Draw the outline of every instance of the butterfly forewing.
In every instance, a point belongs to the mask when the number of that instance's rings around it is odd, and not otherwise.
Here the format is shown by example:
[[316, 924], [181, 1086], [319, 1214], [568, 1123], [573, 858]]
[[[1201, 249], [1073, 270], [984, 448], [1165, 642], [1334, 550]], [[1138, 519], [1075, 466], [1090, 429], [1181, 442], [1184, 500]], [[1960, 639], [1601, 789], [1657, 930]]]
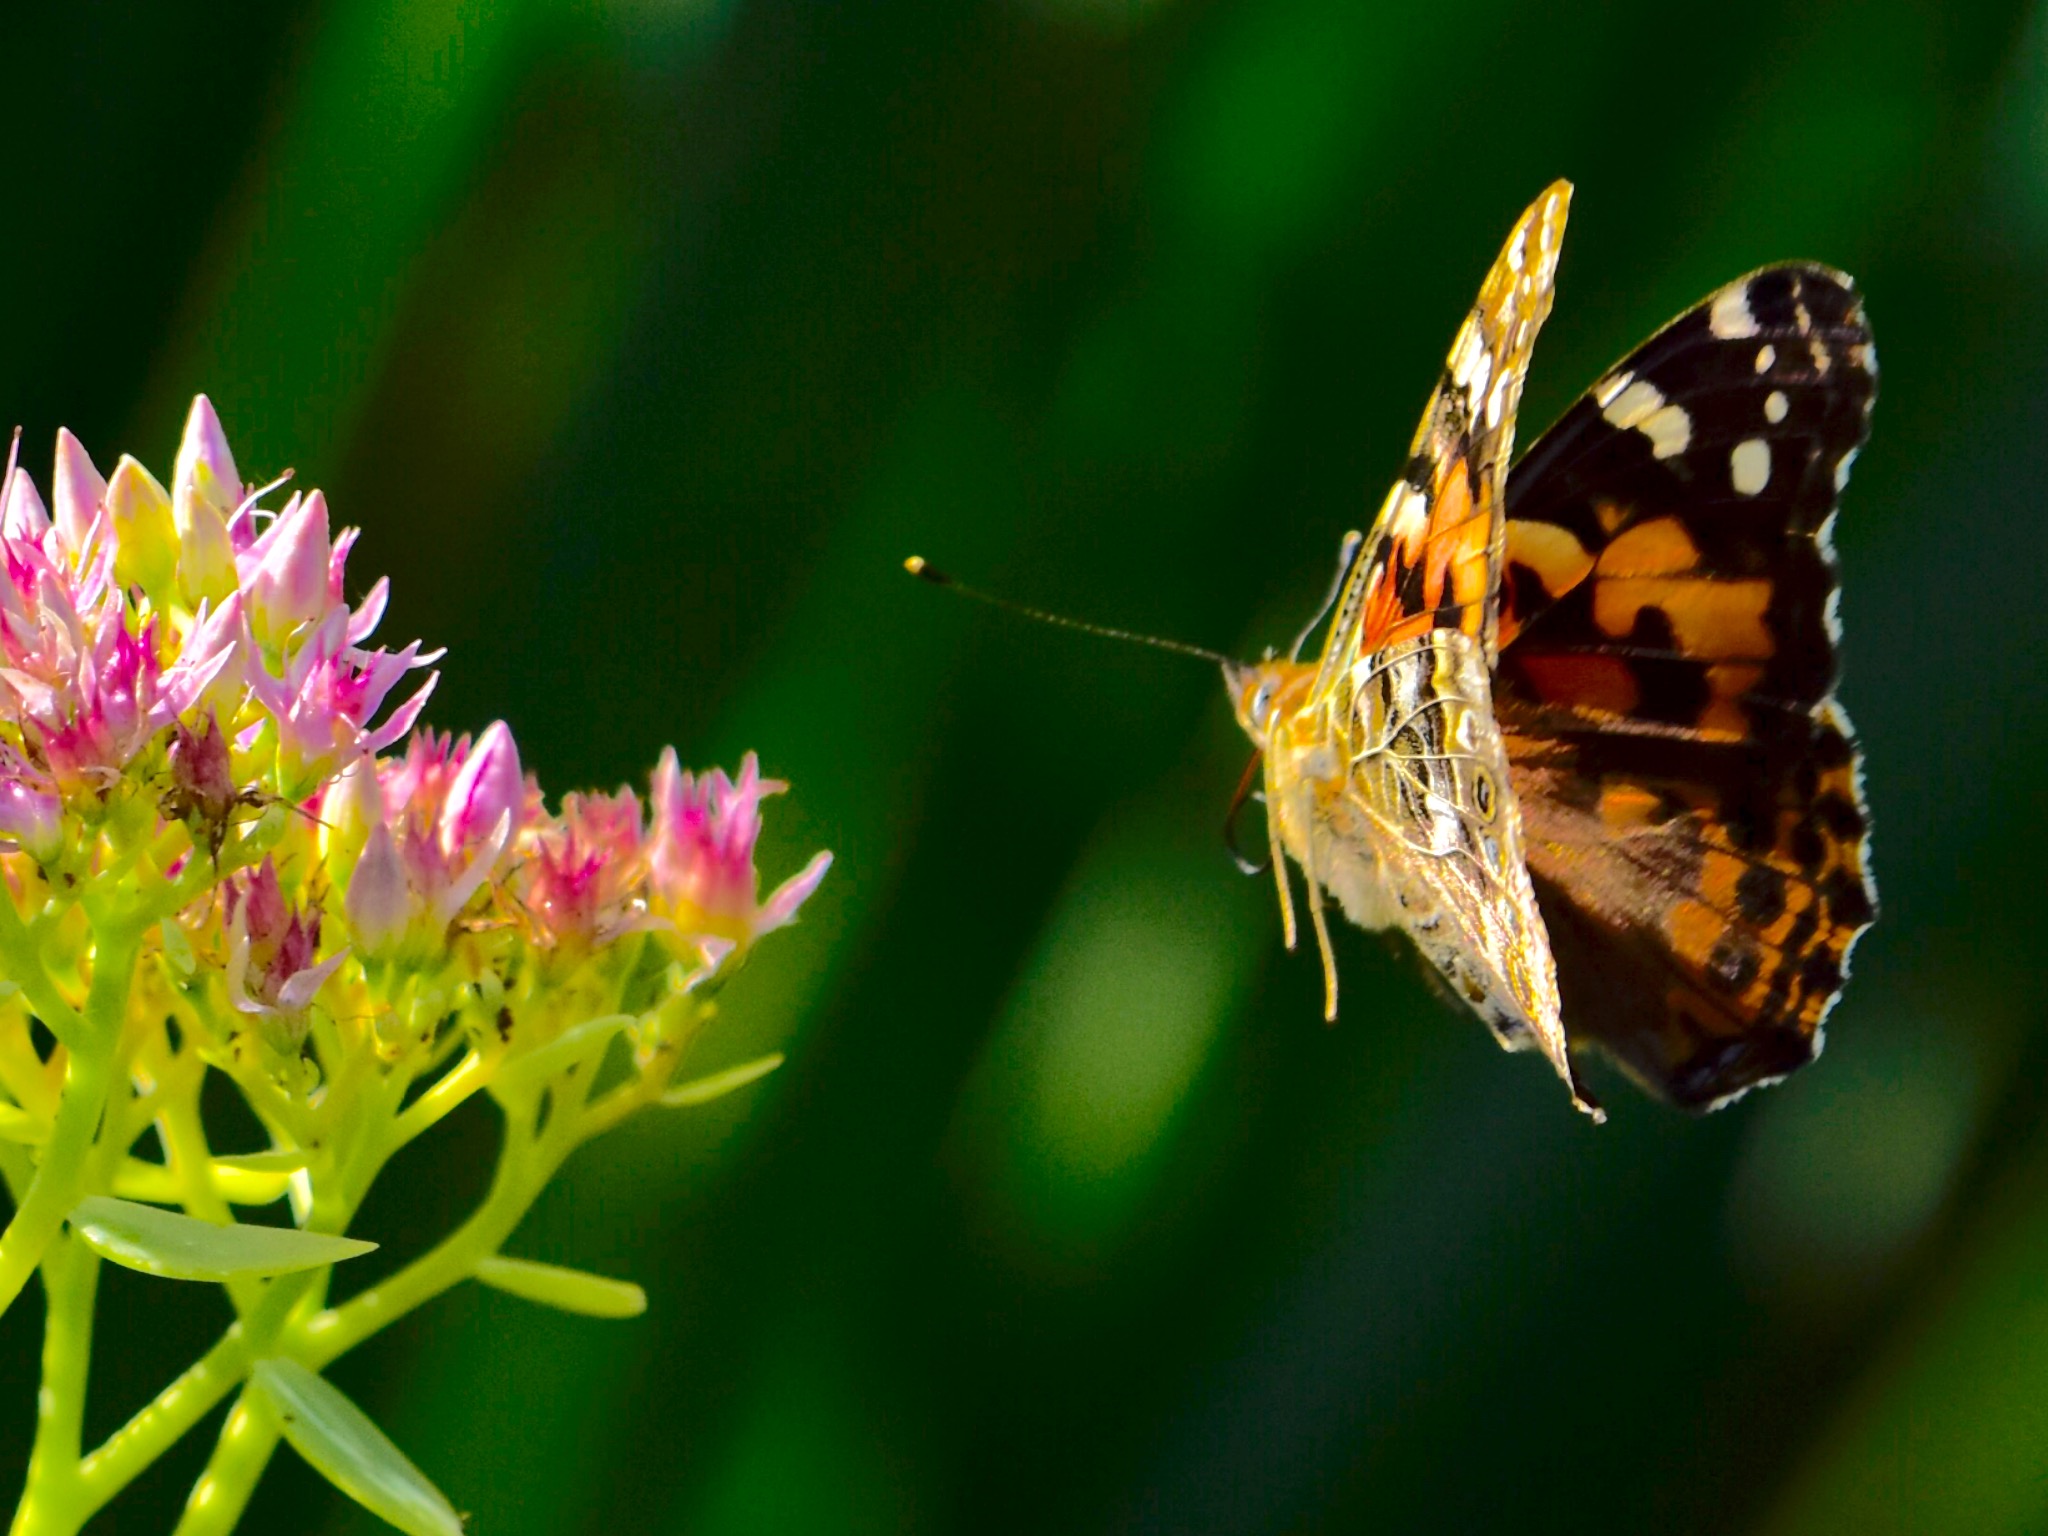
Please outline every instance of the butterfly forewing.
[[1415, 434], [1406, 471], [1390, 491], [1336, 606], [1318, 679], [1319, 688], [1334, 686], [1335, 672], [1359, 658], [1432, 629], [1453, 629], [1482, 640], [1491, 664], [1503, 552], [1502, 501], [1520, 397], [1537, 333], [1549, 313], [1571, 188], [1559, 181], [1522, 215], [1489, 273], [1450, 350], [1442, 376]]
[[1407, 470], [1391, 491], [1340, 596], [1300, 732], [1316, 750], [1268, 757], [1276, 797], [1302, 796], [1304, 779], [1337, 786], [1317, 791], [1306, 873], [1337, 892], [1353, 918], [1369, 926], [1399, 922], [1448, 981], [1509, 1045], [1537, 1044], [1571, 1082], [1553, 971], [1522, 849], [1522, 831], [1491, 699], [1490, 679], [1504, 546], [1503, 496], [1521, 392], [1536, 334], [1549, 312], [1570, 188], [1561, 182], [1531, 206], [1513, 230], [1451, 348], [1443, 375], [1417, 429]]
[[1877, 363], [1860, 303], [1847, 277], [1815, 265], [1785, 265], [1750, 274], [1680, 317], [1603, 378], [1518, 464], [1508, 482], [1500, 663], [1494, 690], [1572, 1035], [1599, 1043], [1655, 1091], [1689, 1106], [1709, 1107], [1810, 1060], [1846, 971], [1850, 947], [1874, 915], [1859, 764], [1847, 722], [1834, 700], [1838, 596], [1830, 532], [1840, 489], [1867, 434]]

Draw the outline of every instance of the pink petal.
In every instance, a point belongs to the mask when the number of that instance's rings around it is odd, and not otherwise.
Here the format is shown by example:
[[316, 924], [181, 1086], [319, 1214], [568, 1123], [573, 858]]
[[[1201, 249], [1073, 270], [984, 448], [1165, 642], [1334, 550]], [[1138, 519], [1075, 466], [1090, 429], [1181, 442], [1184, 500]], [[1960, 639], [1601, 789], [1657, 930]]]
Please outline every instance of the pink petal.
[[106, 494], [106, 485], [80, 441], [67, 429], [59, 428], [53, 476], [55, 524], [60, 541], [75, 558], [85, 552]]
[[525, 788], [516, 745], [507, 725], [497, 720], [484, 731], [458, 773], [439, 821], [439, 841], [443, 854], [451, 858], [474, 846], [505, 817], [517, 818], [524, 805]]
[[241, 481], [219, 419], [207, 397], [203, 394], [195, 397], [189, 412], [175, 462], [172, 497], [181, 529], [189, 524], [186, 509], [194, 499], [203, 500], [224, 517], [241, 499]]
[[800, 907], [816, 890], [833, 862], [833, 856], [828, 850], [817, 853], [802, 871], [783, 882], [762, 907], [754, 930], [757, 936], [785, 926], [794, 920]]
[[309, 1005], [325, 983], [349, 957], [349, 950], [345, 948], [322, 963], [294, 974], [279, 989], [278, 1011], [297, 1012]]
[[6, 490], [4, 505], [0, 505], [0, 532], [10, 538], [38, 542], [51, 526], [49, 514], [28, 472], [16, 467], [5, 484]]
[[380, 753], [409, 732], [438, 684], [439, 672], [430, 672], [422, 686], [410, 697], [394, 709], [384, 725], [366, 734], [362, 740], [364, 751], [373, 754]]

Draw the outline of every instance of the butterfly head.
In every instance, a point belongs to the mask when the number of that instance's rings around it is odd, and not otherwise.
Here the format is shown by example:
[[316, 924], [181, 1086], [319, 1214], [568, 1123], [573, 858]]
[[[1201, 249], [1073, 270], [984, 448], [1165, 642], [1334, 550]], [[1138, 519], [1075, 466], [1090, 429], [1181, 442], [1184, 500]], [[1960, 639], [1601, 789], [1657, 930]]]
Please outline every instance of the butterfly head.
[[1301, 707], [1314, 676], [1315, 668], [1288, 660], [1271, 658], [1257, 663], [1226, 663], [1222, 669], [1238, 722], [1261, 752], [1271, 750], [1275, 731]]

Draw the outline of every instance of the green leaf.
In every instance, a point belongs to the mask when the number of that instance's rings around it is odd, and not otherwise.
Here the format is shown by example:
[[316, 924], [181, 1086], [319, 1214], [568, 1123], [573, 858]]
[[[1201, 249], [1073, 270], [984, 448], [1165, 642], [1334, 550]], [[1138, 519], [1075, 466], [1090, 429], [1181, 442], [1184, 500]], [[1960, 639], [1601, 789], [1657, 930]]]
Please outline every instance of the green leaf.
[[362, 1240], [285, 1228], [255, 1225], [217, 1225], [151, 1206], [95, 1195], [80, 1202], [69, 1218], [74, 1230], [96, 1252], [114, 1263], [166, 1278], [208, 1281], [275, 1275], [318, 1267], [368, 1253], [378, 1245]]
[[462, 1520], [447, 1499], [344, 1393], [295, 1360], [275, 1358], [256, 1361], [252, 1376], [278, 1418], [281, 1432], [302, 1457], [334, 1486], [387, 1523], [412, 1536], [462, 1536]]
[[661, 1095], [659, 1102], [667, 1107], [692, 1107], [713, 1101], [753, 1082], [778, 1069], [784, 1063], [785, 1055], [776, 1052], [742, 1063], [726, 1070], [673, 1087]]
[[635, 1284], [564, 1267], [496, 1255], [480, 1260], [475, 1270], [476, 1278], [487, 1285], [530, 1301], [580, 1315], [603, 1318], [637, 1317], [647, 1309], [645, 1290]]
[[501, 1086], [514, 1089], [538, 1085], [583, 1056], [593, 1047], [635, 1023], [635, 1015], [619, 1013], [586, 1020], [567, 1029], [553, 1040], [507, 1062], [498, 1075]]

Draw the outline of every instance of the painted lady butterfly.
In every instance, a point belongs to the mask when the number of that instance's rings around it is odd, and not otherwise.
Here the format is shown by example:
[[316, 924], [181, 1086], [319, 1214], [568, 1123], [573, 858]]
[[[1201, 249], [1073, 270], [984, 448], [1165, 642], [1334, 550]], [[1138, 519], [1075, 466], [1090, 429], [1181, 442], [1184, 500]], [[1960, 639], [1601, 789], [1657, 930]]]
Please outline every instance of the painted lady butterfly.
[[1285, 854], [1301, 866], [1333, 1018], [1338, 986], [1325, 915], [1326, 891], [1361, 928], [1402, 928], [1508, 1049], [1540, 1048], [1589, 1114], [1601, 1114], [1574, 1071], [1579, 1048], [1597, 1045], [1653, 1093], [1692, 1110], [1712, 1109], [1813, 1059], [1857, 937], [1875, 915], [1858, 751], [1835, 699], [1838, 590], [1830, 537], [1839, 492], [1866, 433], [1877, 377], [1873, 343], [1850, 279], [1816, 264], [1773, 265], [1732, 283], [1661, 330], [1598, 383], [1510, 470], [1518, 404], [1536, 333], [1548, 314], [1571, 188], [1557, 182], [1522, 216], [1486, 278], [1371, 535], [1349, 537], [1322, 659], [1224, 666], [1238, 718], [1263, 755], [1267, 818], [1288, 946], [1296, 932]]

